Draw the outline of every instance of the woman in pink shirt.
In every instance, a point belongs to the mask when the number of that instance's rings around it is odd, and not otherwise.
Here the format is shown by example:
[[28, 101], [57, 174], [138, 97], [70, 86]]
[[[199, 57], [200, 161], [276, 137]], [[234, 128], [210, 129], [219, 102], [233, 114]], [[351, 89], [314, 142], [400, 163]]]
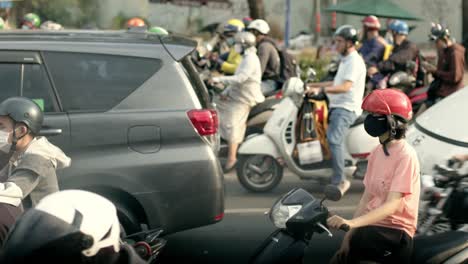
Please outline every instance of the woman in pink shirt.
[[417, 223], [420, 188], [420, 171], [418, 159], [415, 151], [404, 139], [408, 121], [412, 118], [412, 107], [409, 98], [399, 90], [387, 89], [374, 91], [365, 98], [361, 108], [370, 113], [365, 120], [365, 129], [369, 135], [379, 138], [381, 144], [372, 151], [369, 157], [367, 172], [364, 180], [365, 190], [353, 218], [349, 220], [335, 215], [329, 218], [327, 222], [330, 227], [337, 228], [345, 224], [349, 226], [350, 230], [346, 235], [339, 250], [331, 261], [333, 263], [357, 263], [361, 261], [372, 261], [380, 263], [411, 263], [413, 240]]

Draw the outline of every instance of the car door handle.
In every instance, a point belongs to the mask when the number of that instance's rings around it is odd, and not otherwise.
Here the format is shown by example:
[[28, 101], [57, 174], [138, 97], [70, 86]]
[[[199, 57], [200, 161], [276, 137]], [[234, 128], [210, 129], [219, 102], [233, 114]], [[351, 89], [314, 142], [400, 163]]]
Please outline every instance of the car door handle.
[[62, 134], [62, 129], [58, 129], [51, 128], [47, 129], [41, 129], [39, 133], [40, 136], [54, 136]]

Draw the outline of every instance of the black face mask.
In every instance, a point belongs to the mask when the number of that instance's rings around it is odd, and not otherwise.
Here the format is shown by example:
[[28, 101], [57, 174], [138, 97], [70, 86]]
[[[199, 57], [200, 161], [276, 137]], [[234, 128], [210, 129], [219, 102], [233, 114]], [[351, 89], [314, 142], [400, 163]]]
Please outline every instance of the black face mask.
[[364, 127], [366, 131], [370, 136], [374, 137], [378, 137], [382, 135], [389, 130], [389, 126], [388, 124], [387, 117], [385, 116], [374, 116], [370, 114], [368, 114], [364, 122]]

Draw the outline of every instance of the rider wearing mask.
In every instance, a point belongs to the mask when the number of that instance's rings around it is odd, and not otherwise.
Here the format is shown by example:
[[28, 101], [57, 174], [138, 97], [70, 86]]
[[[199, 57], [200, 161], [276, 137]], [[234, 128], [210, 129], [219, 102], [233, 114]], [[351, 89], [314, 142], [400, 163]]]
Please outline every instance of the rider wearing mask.
[[334, 35], [337, 50], [342, 56], [338, 71], [333, 82], [326, 82], [309, 84], [309, 88], [305, 93], [312, 94], [318, 94], [322, 92], [326, 93], [329, 99], [329, 123], [327, 131], [327, 138], [332, 155], [332, 160], [333, 174], [331, 183], [337, 186], [343, 195], [349, 189], [350, 183], [346, 178], [344, 174], [345, 159], [344, 140], [349, 129], [356, 119], [362, 112], [360, 107], [364, 93], [366, 74], [366, 68], [363, 60], [356, 50], [357, 34], [357, 30], [350, 25], [345, 25], [338, 28]]
[[53, 145], [44, 137], [38, 136], [43, 120], [43, 113], [37, 104], [31, 100], [23, 97], [14, 97], [5, 100], [0, 105], [0, 150], [6, 157], [2, 169], [0, 171], [0, 207], [2, 212], [10, 212], [7, 214], [2, 214], [0, 221], [0, 243], [4, 240], [5, 232], [8, 228], [22, 206], [26, 208], [34, 207], [44, 196], [59, 190], [56, 173], [56, 169], [68, 167], [70, 164], [70, 160], [60, 149]]
[[399, 71], [407, 72], [407, 61], [416, 61], [419, 53], [419, 50], [416, 45], [408, 40], [407, 37], [409, 33], [409, 29], [408, 25], [404, 22], [399, 20], [395, 20], [390, 24], [390, 28], [393, 34], [394, 47], [392, 53], [388, 59], [379, 63], [376, 67], [369, 67], [368, 71], [368, 75], [371, 76], [380, 73], [381, 77], [380, 79], [383, 79], [383, 75], [385, 75]]
[[120, 242], [120, 226], [115, 206], [106, 198], [90, 192], [78, 190], [67, 190], [52, 194], [46, 197], [34, 208], [27, 211], [17, 222], [11, 231], [0, 256], [0, 263], [57, 263], [82, 264], [86, 263], [113, 264], [141, 264], [145, 263], [128, 244]]
[[278, 89], [278, 83], [280, 75], [280, 57], [274, 40], [269, 37], [268, 34], [270, 32], [270, 28], [267, 22], [261, 19], [256, 19], [249, 24], [247, 30], [252, 33], [256, 36], [257, 50], [257, 54], [260, 60], [262, 73], [262, 93], [267, 94]]
[[249, 113], [252, 107], [259, 103], [263, 102], [265, 99], [261, 91], [261, 68], [259, 59], [256, 54], [255, 41], [255, 36], [249, 32], [241, 32], [235, 35], [235, 47], [236, 52], [242, 55], [242, 61], [233, 76], [214, 77], [209, 81], [213, 83], [221, 82], [229, 85], [220, 96], [216, 103], [219, 114], [221, 137], [228, 142], [228, 159], [225, 168], [226, 172], [234, 168], [237, 161], [237, 150], [239, 145], [243, 140], [246, 129], [246, 124]]
[[242, 32], [245, 28], [243, 22], [237, 19], [230, 19], [224, 26], [221, 41], [217, 44], [221, 45], [222, 42], [225, 42], [229, 48], [229, 52], [222, 53], [218, 56], [214, 54], [212, 55], [211, 59], [220, 71], [228, 75], [234, 74], [242, 59], [242, 55], [237, 52], [234, 48], [235, 40], [235, 36], [238, 32]]
[[41, 20], [39, 16], [37, 14], [33, 13], [29, 13], [24, 16], [21, 26], [21, 29], [30, 30], [32, 30], [39, 29], [39, 28], [41, 24]]
[[465, 48], [456, 42], [451, 38], [449, 29], [439, 24], [433, 24], [431, 30], [429, 37], [432, 42], [434, 42], [438, 52], [438, 59], [437, 68], [428, 63], [422, 63], [427, 72], [431, 73], [438, 84], [430, 87], [432, 88], [428, 92], [428, 99], [425, 105], [428, 107], [434, 104], [437, 100], [442, 99], [465, 86], [463, 82], [465, 63]]
[[378, 137], [381, 144], [374, 149], [368, 158], [368, 166], [364, 181], [365, 190], [352, 220], [347, 220], [336, 215], [331, 217], [326, 221], [329, 227], [338, 228], [345, 224], [349, 226], [350, 230], [346, 235], [339, 250], [330, 263], [362, 263], [359, 261], [369, 261], [373, 263], [411, 263], [414, 236], [417, 224], [420, 188], [420, 168], [416, 152], [404, 139], [408, 122], [412, 117], [412, 105], [408, 97], [401, 91], [394, 89], [379, 89], [374, 91], [365, 98], [361, 108], [369, 113], [364, 123], [365, 131], [373, 137]]

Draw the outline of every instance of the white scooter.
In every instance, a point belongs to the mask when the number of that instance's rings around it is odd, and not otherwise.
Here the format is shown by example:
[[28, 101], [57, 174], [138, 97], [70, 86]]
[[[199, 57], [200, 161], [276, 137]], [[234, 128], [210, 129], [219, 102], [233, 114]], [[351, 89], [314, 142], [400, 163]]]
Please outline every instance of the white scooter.
[[[316, 180], [323, 184], [329, 183], [332, 173], [331, 161], [327, 160], [310, 164], [301, 165], [298, 159], [293, 156], [296, 145], [296, 127], [298, 112], [304, 100], [305, 83], [298, 78], [291, 78], [283, 85], [283, 98], [264, 127], [263, 134], [250, 135], [239, 148], [238, 153], [237, 175], [240, 182], [246, 189], [256, 192], [263, 192], [271, 190], [279, 184], [283, 175], [283, 167], [287, 167], [290, 171], [302, 179], [311, 179]], [[365, 132], [363, 124], [365, 117], [361, 116], [351, 127], [346, 138], [345, 171], [345, 175], [363, 179], [367, 165], [367, 157], [373, 148], [379, 144], [378, 138], [373, 138]]]

